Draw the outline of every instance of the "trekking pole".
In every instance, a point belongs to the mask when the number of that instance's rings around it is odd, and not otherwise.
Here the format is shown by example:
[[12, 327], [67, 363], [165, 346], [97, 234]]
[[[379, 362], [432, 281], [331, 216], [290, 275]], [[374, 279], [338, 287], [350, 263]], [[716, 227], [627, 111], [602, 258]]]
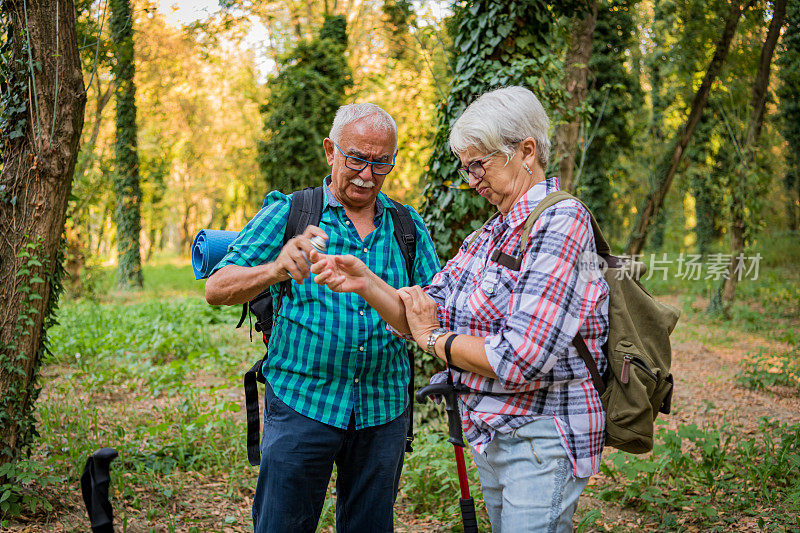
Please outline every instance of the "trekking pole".
[[464, 456], [464, 446], [462, 429], [457, 402], [457, 391], [452, 382], [447, 382], [428, 385], [421, 388], [415, 394], [417, 402], [424, 403], [428, 396], [441, 395], [444, 399], [448, 422], [449, 443], [453, 444], [456, 461], [459, 484], [461, 493], [460, 504], [464, 533], [478, 533], [477, 521], [474, 502], [469, 489]]
[[109, 498], [110, 476], [110, 463], [118, 456], [118, 452], [111, 448], [104, 447], [94, 452], [87, 460], [81, 479], [81, 491], [90, 521], [92, 533], [113, 533], [113, 510]]

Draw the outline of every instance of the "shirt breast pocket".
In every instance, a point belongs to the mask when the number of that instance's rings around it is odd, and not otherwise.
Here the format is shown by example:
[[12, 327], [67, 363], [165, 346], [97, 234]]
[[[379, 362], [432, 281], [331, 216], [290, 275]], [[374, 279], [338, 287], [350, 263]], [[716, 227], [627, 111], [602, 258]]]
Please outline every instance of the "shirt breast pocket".
[[474, 322], [498, 322], [508, 315], [511, 295], [517, 281], [517, 275], [511, 270], [491, 262], [487, 266], [474, 291], [466, 300], [467, 314], [472, 315]]

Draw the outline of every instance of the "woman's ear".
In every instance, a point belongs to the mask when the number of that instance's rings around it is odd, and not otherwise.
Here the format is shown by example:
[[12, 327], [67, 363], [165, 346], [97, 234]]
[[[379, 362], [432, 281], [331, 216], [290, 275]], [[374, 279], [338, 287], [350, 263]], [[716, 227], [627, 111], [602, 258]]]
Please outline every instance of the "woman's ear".
[[538, 163], [536, 156], [536, 141], [532, 137], [528, 137], [520, 143], [519, 148], [521, 154], [522, 162], [532, 169]]

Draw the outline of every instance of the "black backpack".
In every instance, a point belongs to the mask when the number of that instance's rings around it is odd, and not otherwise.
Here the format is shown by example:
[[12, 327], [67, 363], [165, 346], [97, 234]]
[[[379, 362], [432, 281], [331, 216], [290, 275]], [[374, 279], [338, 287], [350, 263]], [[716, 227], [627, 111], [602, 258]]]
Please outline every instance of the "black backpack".
[[[263, 364], [269, 353], [265, 353], [244, 376], [247, 428], [247, 450], [249, 463], [253, 466], [260, 465], [260, 421], [257, 382], [264, 384], [266, 380], [262, 373]], [[292, 200], [283, 241], [284, 246], [292, 237], [303, 233], [308, 225], [319, 226], [323, 205], [323, 187], [315, 187], [297, 191], [292, 194]], [[285, 296], [291, 299], [291, 280], [280, 282], [278, 296], [274, 303], [269, 289], [264, 291], [243, 306], [242, 315], [236, 327], [240, 327], [248, 317], [255, 316], [255, 330], [262, 333], [264, 343], [268, 346], [275, 318]], [[392, 205], [389, 210], [394, 226], [394, 233], [404, 258], [409, 280], [413, 280], [413, 268], [416, 252], [416, 227], [407, 207], [391, 199]], [[406, 445], [406, 452], [412, 452], [413, 427], [414, 358], [411, 350], [407, 349], [411, 374], [408, 390], [409, 394], [408, 412], [409, 422]]]

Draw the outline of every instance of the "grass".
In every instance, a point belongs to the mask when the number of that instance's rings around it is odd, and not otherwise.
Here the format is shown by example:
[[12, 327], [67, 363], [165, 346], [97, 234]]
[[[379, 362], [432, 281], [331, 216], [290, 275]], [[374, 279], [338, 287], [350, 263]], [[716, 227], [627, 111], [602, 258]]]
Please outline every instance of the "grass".
[[[117, 519], [124, 531], [245, 531], [250, 529], [250, 506], [258, 470], [246, 465], [244, 413], [241, 408], [241, 375], [264, 350], [257, 336], [252, 345], [246, 330], [233, 330], [240, 309], [208, 306], [202, 298], [203, 283], [194, 280], [189, 267], [171, 260], [145, 266], [146, 289], [136, 293], [115, 293], [113, 270], [94, 268], [83, 297], [62, 300], [58, 325], [50, 331], [51, 352], [42, 371], [43, 392], [37, 404], [38, 438], [29, 458], [0, 469], [0, 513], [3, 527], [85, 531], [88, 525], [77, 486], [87, 455], [102, 446], [114, 447], [121, 455], [112, 465], [111, 496]], [[606, 452], [601, 482], [589, 486], [594, 497], [635, 513], [650, 530], [734, 530], [731, 520], [754, 516], [763, 530], [796, 528], [800, 497], [800, 427], [764, 420], [757, 435], [740, 434], [736, 425], [720, 422], [659, 427], [656, 451], [644, 456]], [[765, 256], [758, 282], [744, 281], [730, 319], [709, 318], [704, 312], [708, 294], [716, 285], [704, 280], [646, 280], [646, 287], [683, 308], [676, 338], [683, 342], [701, 342], [711, 349], [733, 349], [745, 340], [760, 339], [749, 351], [736, 379], [740, 385], [769, 395], [778, 386], [797, 392], [800, 373], [800, 272], [790, 263]], [[397, 510], [404, 527], [421, 520], [417, 530], [459, 529], [458, 487], [451, 447], [446, 441], [442, 413], [428, 406], [417, 409], [415, 452], [407, 457]], [[614, 531], [601, 510], [593, 507], [579, 517], [580, 531]], [[328, 531], [335, 522], [334, 485], [332, 480], [319, 529]], [[470, 467], [471, 487], [482, 519], [481, 530], [489, 531], [474, 465]]]
[[755, 516], [760, 530], [796, 530], [800, 525], [800, 425], [779, 424], [762, 418], [757, 437], [740, 437], [731, 425], [710, 423], [705, 428], [693, 424], [681, 425], [678, 430], [663, 429], [652, 454], [642, 457], [615, 451], [605, 458], [602, 470], [613, 482], [601, 487], [590, 487], [590, 491], [601, 499], [631, 506], [646, 514], [657, 529], [669, 531], [678, 530], [691, 525], [703, 531], [723, 531], [735, 526], [743, 516]]

